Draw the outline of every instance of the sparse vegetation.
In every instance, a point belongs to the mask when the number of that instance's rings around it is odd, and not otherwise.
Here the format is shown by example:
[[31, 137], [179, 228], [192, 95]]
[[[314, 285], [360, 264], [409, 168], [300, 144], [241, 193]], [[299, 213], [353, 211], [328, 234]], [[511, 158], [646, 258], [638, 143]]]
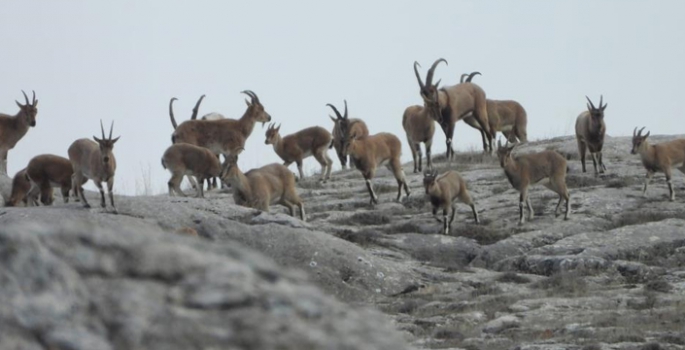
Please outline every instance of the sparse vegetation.
[[546, 279], [533, 283], [531, 287], [546, 290], [548, 295], [561, 296], [559, 295], [568, 296], [581, 296], [585, 295], [588, 289], [587, 283], [579, 273], [575, 272], [561, 272], [553, 274]]
[[344, 230], [335, 234], [338, 238], [357, 244], [363, 247], [366, 247], [375, 244], [382, 238], [383, 234], [377, 231], [373, 230], [364, 230], [356, 231], [348, 230]]
[[523, 276], [520, 275], [514, 272], [506, 272], [497, 277], [496, 281], [503, 283], [525, 284], [531, 282], [530, 278]]

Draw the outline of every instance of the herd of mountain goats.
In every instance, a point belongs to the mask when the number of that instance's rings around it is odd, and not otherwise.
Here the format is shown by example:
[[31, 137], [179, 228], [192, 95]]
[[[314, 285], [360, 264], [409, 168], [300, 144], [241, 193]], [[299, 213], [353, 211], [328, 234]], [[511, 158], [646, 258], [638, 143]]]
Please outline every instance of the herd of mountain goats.
[[[336, 115], [330, 117], [334, 124], [331, 132], [317, 125], [281, 137], [279, 125], [270, 124], [266, 132], [265, 145], [271, 145], [284, 164], [274, 163], [244, 172], [237, 165], [238, 158], [258, 121], [264, 124], [273, 120], [255, 92], [247, 90], [241, 92], [249, 97], [246, 110], [240, 119], [229, 119], [218, 113], [209, 113], [198, 119], [198, 111], [204, 95], [197, 101], [190, 119], [177, 125], [173, 110], [174, 97], [169, 104], [169, 114], [174, 131], [171, 138], [172, 144], [163, 154], [161, 164], [172, 174], [168, 183], [169, 195], [186, 195], [179, 186], [186, 176], [200, 197], [204, 197], [205, 182], [209, 190], [217, 187], [217, 178], [232, 190], [235, 203], [268, 212], [270, 205], [279, 204], [289, 208], [291, 215], [306, 221], [304, 205], [298, 194], [295, 174], [286, 168], [294, 162], [297, 166], [299, 179], [305, 178], [302, 166], [304, 158], [313, 156], [322, 167], [320, 181], [325, 182], [331, 178], [332, 161], [327, 150], [334, 148], [344, 170], [348, 162], [361, 172], [370, 196], [371, 205], [379, 203], [372, 182], [378, 166], [386, 164], [398, 183], [397, 200], [402, 200], [402, 190], [409, 197], [410, 193], [400, 160], [402, 144], [398, 137], [383, 131], [372, 135], [362, 119], [349, 118], [346, 100], [343, 114], [332, 104], [327, 104]], [[454, 156], [452, 145], [455, 124], [461, 119], [481, 133], [484, 153], [492, 154], [496, 132], [502, 133], [507, 141], [504, 145], [498, 139], [496, 154], [509, 182], [519, 193], [519, 224], [533, 218], [533, 210], [528, 193], [530, 185], [539, 183], [560, 195], [554, 214], [559, 215], [561, 204], [565, 202], [564, 220], [570, 216], [570, 196], [566, 183], [567, 159], [553, 150], [512, 156], [512, 151], [519, 145], [527, 142], [527, 116], [524, 108], [517, 101], [488, 99], [483, 89], [471, 81], [479, 72], [463, 74], [458, 84], [440, 87], [440, 80], [433, 84], [435, 68], [447, 60], [440, 58], [429, 68], [424, 81], [419, 73], [420, 63], [413, 62], [423, 104], [407, 107], [402, 118], [402, 123], [413, 158], [413, 171], [424, 175], [424, 190], [432, 206], [432, 214], [442, 225], [441, 233], [448, 234], [454, 220], [456, 200], [471, 206], [475, 223], [480, 223], [477, 209], [468, 191], [466, 182], [456, 170], [450, 170], [440, 174], [432, 167], [431, 150], [436, 121], [446, 136], [446, 157], [450, 164]], [[70, 194], [89, 208], [82, 186], [90, 179], [94, 182], [101, 194], [101, 206], [106, 209], [106, 198], [102, 183], [106, 183], [111, 207], [116, 212], [112, 190], [116, 168], [113, 148], [119, 137], [112, 138], [113, 121], [107, 137], [101, 121], [101, 137], [84, 138], [74, 141], [68, 149], [68, 159], [50, 154], [38, 155], [14, 176], [8, 206], [52, 205], [54, 187], [60, 188], [64, 202], [68, 202]], [[666, 177], [671, 201], [675, 200], [671, 173], [673, 166], [685, 173], [685, 138], [650, 146], [647, 140], [650, 134], [634, 128], [631, 154], [639, 154], [647, 173], [643, 189], [644, 196], [654, 172], [663, 172]], [[606, 131], [604, 112], [607, 106], [601, 97], [597, 107], [587, 96], [587, 109], [577, 117], [575, 131], [582, 169], [586, 173], [585, 159], [588, 151], [593, 164], [595, 176], [606, 171], [601, 154]], [[7, 175], [7, 154], [36, 122], [38, 100], [34, 91], [32, 100], [22, 91], [26, 103], [16, 102], [20, 110], [13, 116], [0, 113], [0, 175]], [[425, 145], [426, 168], [423, 172], [423, 156], [420, 143]], [[437, 217], [438, 209], [442, 210], [442, 219]]]

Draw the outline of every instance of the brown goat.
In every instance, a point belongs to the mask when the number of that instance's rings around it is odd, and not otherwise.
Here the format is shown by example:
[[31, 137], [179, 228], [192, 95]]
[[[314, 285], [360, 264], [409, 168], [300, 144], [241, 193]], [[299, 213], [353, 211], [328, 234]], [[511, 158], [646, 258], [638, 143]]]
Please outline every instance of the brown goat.
[[25, 206], [38, 206], [38, 189], [32, 186], [31, 182], [26, 173], [26, 167], [15, 174], [13, 178], [11, 193], [10, 197], [5, 206], [11, 207], [20, 206], [21, 202]]
[[27, 176], [40, 192], [40, 199], [42, 204], [47, 205], [51, 205], [53, 201], [53, 187], [59, 187], [61, 192], [64, 203], [68, 203], [70, 190], [72, 190], [72, 184], [73, 168], [70, 160], [56, 155], [45, 154], [34, 157], [30, 160], [26, 169]]
[[[250, 97], [251, 101], [246, 100], [247, 108], [243, 115], [240, 119], [197, 120], [193, 118], [184, 122], [177, 126], [173, 114], [171, 104], [175, 98], [170, 102], [170, 117], [175, 130], [172, 136], [172, 143], [187, 143], [210, 149], [215, 154], [221, 154], [227, 157], [233, 151], [244, 148], [246, 139], [250, 136], [256, 122], [260, 122], [264, 123], [271, 121], [271, 116], [266, 112], [257, 95], [250, 90], [242, 91], [242, 93]], [[198, 113], [194, 110], [193, 114], [195, 117]], [[201, 98], [196, 106], [200, 104]]]
[[[466, 183], [457, 171], [448, 171], [440, 175], [435, 171], [425, 172], [423, 181], [426, 193], [432, 205], [432, 213], [434, 217], [437, 215], [437, 210], [442, 208], [443, 216], [443, 220], [436, 219], [443, 224], [443, 234], [449, 234], [452, 223], [455, 217], [456, 209], [454, 202], [457, 199], [471, 207], [476, 224], [480, 223], [477, 210], [472, 200], [467, 188]], [[447, 217], [451, 210], [449, 222]]]
[[347, 153], [351, 157], [352, 162], [361, 173], [365, 180], [368, 191], [370, 195], [370, 205], [378, 204], [378, 197], [374, 191], [372, 183], [377, 167], [387, 162], [387, 167], [393, 174], [398, 184], [398, 190], [397, 201], [400, 200], [403, 186], [407, 196], [409, 196], [410, 192], [405, 179], [405, 175], [400, 161], [401, 153], [401, 143], [395, 135], [388, 133], [379, 133], [371, 136], [353, 138], [347, 141]]
[[570, 211], [570, 201], [569, 192], [566, 185], [567, 162], [565, 158], [555, 151], [544, 151], [537, 153], [521, 155], [514, 158], [510, 152], [519, 144], [514, 144], [512, 147], [502, 146], [499, 140], [497, 152], [501, 166], [504, 170], [507, 177], [512, 186], [520, 192], [519, 211], [519, 224], [523, 224], [525, 221], [523, 212], [525, 203], [529, 213], [529, 220], [534, 217], [534, 212], [528, 194], [529, 187], [534, 184], [540, 183], [551, 190], [559, 194], [559, 201], [555, 210], [555, 216], [558, 216], [559, 211], [562, 200], [565, 200], [566, 206], [565, 220], [569, 219]]
[[289, 208], [291, 216], [295, 217], [295, 206], [299, 208], [301, 221], [306, 221], [304, 205], [295, 188], [295, 179], [294, 174], [287, 169], [284, 165], [273, 163], [259, 168], [253, 169], [245, 173], [240, 170], [237, 164], [238, 159], [237, 155], [229, 155], [226, 159], [226, 166], [222, 172], [221, 179], [235, 189], [233, 194], [235, 203], [242, 206], [249, 207], [268, 212], [272, 204], [280, 204]]
[[427, 168], [432, 169], [431, 149], [435, 128], [434, 121], [426, 109], [423, 106], [415, 105], [406, 108], [403, 115], [402, 125], [406, 133], [408, 143], [410, 147], [412, 154], [414, 166], [414, 173], [422, 172], [422, 155], [420, 143], [424, 143], [426, 151]]
[[664, 172], [669, 190], [669, 200], [675, 201], [675, 193], [672, 182], [672, 168], [676, 168], [685, 174], [685, 139], [679, 139], [654, 145], [650, 145], [647, 139], [650, 134], [642, 135], [644, 127], [637, 132], [637, 128], [634, 129], [631, 154], [639, 154], [641, 158], [643, 165], [647, 171], [645, 182], [643, 189], [643, 196], [645, 196], [650, 182], [655, 172]]
[[332, 145], [335, 149], [343, 169], [347, 167], [348, 156], [346, 152], [347, 147], [346, 142], [351, 138], [368, 136], [369, 132], [365, 122], [360, 119], [355, 118], [349, 119], [348, 112], [347, 103], [344, 99], [344, 113], [342, 116], [334, 105], [328, 103], [326, 106], [331, 107], [336, 115], [336, 119], [329, 115], [329, 116], [334, 123], [334, 127], [332, 132], [333, 140]]
[[[206, 148], [184, 143], [177, 143], [167, 148], [162, 158], [162, 166], [170, 171], [172, 176], [168, 183], [169, 196], [173, 196], [174, 192], [181, 196], [186, 196], [184, 192], [180, 189], [180, 184], [184, 176], [195, 176], [198, 184], [203, 184], [206, 179], [220, 176], [222, 168], [219, 160], [213, 152]], [[203, 185], [196, 186], [197, 197], [204, 198]]]
[[304, 179], [304, 173], [302, 167], [303, 159], [313, 156], [322, 167], [321, 180], [324, 182], [329, 179], [333, 162], [328, 155], [327, 151], [331, 144], [332, 140], [331, 134], [323, 128], [318, 126], [307, 128], [281, 138], [279, 131], [280, 129], [280, 123], [279, 126], [270, 125], [266, 132], [266, 137], [265, 144], [269, 144], [273, 145], [274, 150], [283, 161], [285, 166], [287, 167], [294, 162], [297, 164], [300, 179]]
[[433, 119], [438, 122], [446, 136], [447, 152], [446, 156], [450, 162], [454, 154], [452, 147], [452, 141], [456, 122], [464, 118], [469, 114], [472, 114], [482, 129], [488, 135], [489, 147], [483, 150], [492, 152], [492, 140], [494, 137], [489, 125], [485, 92], [477, 85], [473, 83], [462, 83], [447, 87], [439, 88], [440, 81], [433, 85], [433, 77], [435, 69], [440, 62], [447, 64], [446, 60], [442, 58], [434, 62], [427, 73], [425, 85], [421, 78], [417, 68], [420, 64], [414, 61], [414, 71], [420, 87], [420, 94], [424, 102], [424, 106], [428, 111]]
[[86, 208], [91, 208], [85, 197], [82, 186], [88, 179], [92, 180], [100, 191], [101, 197], [101, 207], [106, 208], [105, 194], [102, 186], [102, 182], [106, 182], [108, 187], [108, 192], [113, 212], [117, 213], [113, 198], [113, 186], [116, 167], [116, 160], [112, 152], [114, 145], [120, 137], [112, 139], [113, 121], [110, 130], [109, 137], [105, 137], [104, 129], [101, 122], [102, 139], [92, 136], [95, 141], [85, 138], [79, 139], [73, 142], [68, 149], [68, 153], [74, 172], [72, 180], [72, 185], [74, 193], [78, 195]]
[[[517, 101], [511, 100], [498, 100], [486, 99], [486, 103], [488, 116], [488, 120], [493, 137], [497, 132], [501, 132], [510, 143], [518, 142], [527, 143], [527, 114], [524, 108]], [[481, 131], [481, 135], [484, 147], [485, 148], [488, 142], [486, 133], [482, 129], [472, 114], [464, 118], [464, 122], [470, 126]], [[470, 83], [475, 75], [482, 75], [478, 72], [473, 72], [470, 74], [463, 74], [462, 77], [462, 82]], [[463, 79], [466, 75], [466, 80]]]
[[7, 158], [9, 150], [13, 149], [20, 139], [21, 140], [28, 131], [29, 127], [34, 127], [36, 124], [36, 116], [38, 112], [37, 107], [38, 101], [35, 97], [35, 92], [33, 92], [33, 99], [30, 103], [26, 94], [22, 89], [26, 104], [15, 101], [20, 110], [15, 116], [0, 113], [0, 175], [7, 175]]
[[606, 168], [603, 163], [602, 154], [602, 150], [606, 131], [606, 127], [604, 121], [604, 111], [608, 104], [603, 104], [603, 96], [600, 97], [599, 107], [597, 109], [586, 95], [587, 103], [587, 111], [582, 112], [577, 118], [575, 128], [576, 136], [582, 167], [583, 174], [586, 172], [585, 157], [588, 149], [593, 162], [595, 176], [605, 172]]

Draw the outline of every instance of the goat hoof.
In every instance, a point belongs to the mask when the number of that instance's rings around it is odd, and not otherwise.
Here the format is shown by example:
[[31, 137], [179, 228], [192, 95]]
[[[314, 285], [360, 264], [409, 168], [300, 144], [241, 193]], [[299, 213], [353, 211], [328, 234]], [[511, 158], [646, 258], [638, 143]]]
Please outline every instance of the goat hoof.
[[84, 208], [90, 209], [92, 207], [88, 204], [86, 204], [85, 203]]

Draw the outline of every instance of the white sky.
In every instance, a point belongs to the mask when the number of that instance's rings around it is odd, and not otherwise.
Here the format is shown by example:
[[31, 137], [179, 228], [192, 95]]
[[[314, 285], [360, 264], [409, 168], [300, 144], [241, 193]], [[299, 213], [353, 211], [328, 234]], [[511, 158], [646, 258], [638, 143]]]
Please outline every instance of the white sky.
[[[161, 156], [170, 143], [172, 130], [167, 111], [169, 99], [177, 96], [176, 115], [179, 122], [189, 118], [192, 107], [201, 94], [207, 94], [199, 114], [215, 111], [238, 119], [246, 108], [240, 90], [254, 89], [284, 135], [316, 124], [331, 129], [326, 102], [342, 107], [342, 99], [348, 99], [351, 117], [364, 118], [371, 132], [394, 132], [403, 142], [403, 160], [411, 159], [400, 120], [405, 107], [421, 103], [412, 66], [417, 59], [425, 69], [436, 59], [444, 56], [450, 65], [437, 68], [435, 77], [450, 85], [457, 82], [461, 73], [477, 70], [484, 74], [474, 79], [492, 99], [516, 99], [528, 110], [530, 139], [537, 139], [572, 134], [575, 117], [585, 108], [585, 94], [597, 101], [601, 93], [608, 104], [606, 119], [609, 136], [629, 135], [635, 126], [646, 126], [654, 133], [683, 133], [682, 122], [685, 112], [681, 82], [685, 80], [685, 1], [566, 1], [287, 1], [48, 1], [4, 0], [0, 14], [0, 111], [13, 115], [17, 110], [13, 100], [23, 100], [20, 90], [35, 91], [40, 102], [37, 123], [9, 154], [9, 171], [11, 176], [37, 154], [50, 153], [64, 156], [73, 140], [99, 134], [99, 119], [106, 125], [115, 120], [114, 134], [122, 136], [115, 148], [118, 166], [114, 192], [127, 195], [142, 191], [143, 173], [149, 170], [154, 192], [166, 191], [167, 172], [160, 165]], [[240, 162], [243, 170], [280, 160], [264, 141], [264, 130], [258, 125], [248, 142]], [[480, 134], [461, 122], [454, 133], [457, 149], [480, 147]], [[433, 153], [445, 152], [444, 136], [438, 127]], [[320, 169], [311, 157], [304, 168]], [[329, 154], [340, 168], [333, 149]]]

